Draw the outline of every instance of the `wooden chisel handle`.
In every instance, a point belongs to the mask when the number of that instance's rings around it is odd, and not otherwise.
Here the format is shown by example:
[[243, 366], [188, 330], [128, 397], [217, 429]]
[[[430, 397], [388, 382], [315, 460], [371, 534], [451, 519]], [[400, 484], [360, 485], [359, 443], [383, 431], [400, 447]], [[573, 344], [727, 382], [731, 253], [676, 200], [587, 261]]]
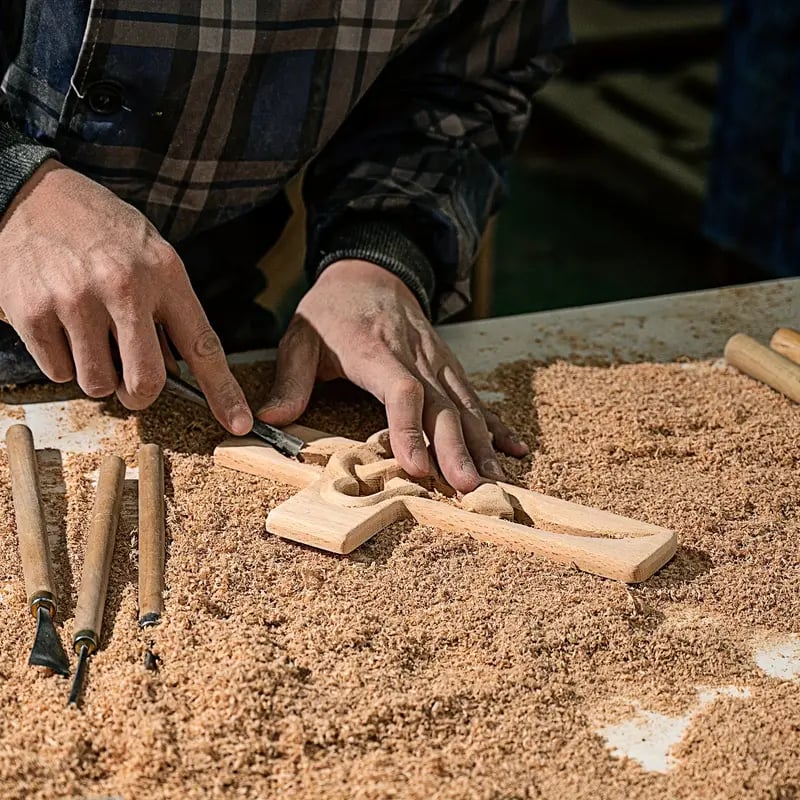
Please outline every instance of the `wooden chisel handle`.
[[106, 595], [118, 524], [126, 468], [124, 462], [118, 456], [108, 456], [101, 465], [88, 536], [82, 576], [75, 615], [74, 633], [74, 646], [77, 653], [84, 644], [92, 654], [99, 646]]
[[770, 347], [775, 351], [781, 354], [795, 363], [800, 365], [800, 332], [787, 328], [779, 328], [773, 336], [770, 342]]
[[6, 435], [6, 444], [11, 476], [12, 490], [19, 544], [27, 598], [31, 611], [35, 617], [39, 604], [49, 607], [52, 615], [55, 611], [55, 589], [50, 551], [39, 483], [37, 462], [32, 432], [26, 425], [16, 424], [9, 428]]
[[164, 466], [161, 448], [155, 444], [145, 444], [140, 448], [138, 456], [139, 478], [138, 510], [139, 516], [139, 624], [143, 627], [157, 622], [163, 612], [163, 595], [165, 544]]
[[800, 367], [787, 358], [744, 334], [738, 332], [727, 341], [724, 353], [727, 362], [746, 374], [781, 392], [796, 402], [800, 403]]

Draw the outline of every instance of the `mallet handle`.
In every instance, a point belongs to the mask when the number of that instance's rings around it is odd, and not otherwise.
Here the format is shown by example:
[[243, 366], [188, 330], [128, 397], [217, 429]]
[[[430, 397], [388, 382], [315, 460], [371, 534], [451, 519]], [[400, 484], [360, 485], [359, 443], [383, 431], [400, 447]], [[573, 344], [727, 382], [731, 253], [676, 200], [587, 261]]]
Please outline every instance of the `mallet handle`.
[[800, 367], [782, 355], [761, 344], [745, 334], [737, 333], [728, 340], [724, 353], [727, 362], [746, 374], [781, 392], [794, 401], [800, 403]]
[[800, 332], [789, 328], [779, 328], [773, 336], [770, 342], [770, 347], [795, 363], [800, 365]]

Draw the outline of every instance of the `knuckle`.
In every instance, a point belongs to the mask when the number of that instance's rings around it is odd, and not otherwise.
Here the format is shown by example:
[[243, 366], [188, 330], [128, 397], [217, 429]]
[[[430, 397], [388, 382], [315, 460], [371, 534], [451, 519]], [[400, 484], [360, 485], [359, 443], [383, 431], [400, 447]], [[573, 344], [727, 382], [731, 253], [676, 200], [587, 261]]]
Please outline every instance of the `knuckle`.
[[306, 405], [302, 398], [294, 396], [283, 402], [283, 404], [286, 414], [293, 417], [299, 417], [305, 409]]
[[409, 428], [402, 428], [395, 431], [391, 431], [394, 441], [398, 443], [400, 449], [412, 454], [418, 451], [422, 451], [426, 450], [426, 445], [424, 437], [420, 431]]
[[300, 386], [293, 379], [282, 384], [277, 393], [277, 400], [287, 413], [299, 416], [305, 410], [306, 402]]
[[59, 317], [64, 320], [75, 320], [80, 319], [84, 316], [88, 292], [82, 286], [71, 290], [63, 290], [59, 292], [56, 301]]
[[22, 324], [28, 335], [36, 338], [40, 338], [49, 333], [53, 322], [52, 310], [48, 307], [44, 305], [35, 305], [28, 309]]
[[203, 361], [216, 360], [223, 356], [223, 349], [219, 338], [210, 326], [205, 326], [196, 333], [192, 339], [192, 352], [195, 357]]
[[405, 440], [415, 444], [424, 441], [424, 437], [420, 428], [410, 422], [403, 421], [390, 426], [393, 433], [394, 433]]
[[223, 408], [231, 408], [243, 402], [243, 397], [240, 389], [234, 378], [217, 382], [213, 387], [212, 392], [215, 399]]
[[397, 396], [401, 398], [405, 398], [409, 401], [418, 400], [423, 396], [424, 390], [421, 382], [414, 378], [410, 377], [400, 378], [395, 382], [393, 388]]
[[119, 266], [111, 273], [109, 278], [105, 282], [106, 286], [106, 290], [110, 299], [120, 304], [127, 304], [137, 296], [137, 280], [135, 268], [131, 265]]
[[150, 253], [156, 268], [167, 273], [173, 273], [183, 271], [183, 265], [182, 260], [173, 246], [156, 233], [150, 240]]
[[463, 451], [457, 454], [456, 462], [458, 469], [463, 472], [475, 472], [476, 469], [474, 461], [470, 454], [466, 451]]

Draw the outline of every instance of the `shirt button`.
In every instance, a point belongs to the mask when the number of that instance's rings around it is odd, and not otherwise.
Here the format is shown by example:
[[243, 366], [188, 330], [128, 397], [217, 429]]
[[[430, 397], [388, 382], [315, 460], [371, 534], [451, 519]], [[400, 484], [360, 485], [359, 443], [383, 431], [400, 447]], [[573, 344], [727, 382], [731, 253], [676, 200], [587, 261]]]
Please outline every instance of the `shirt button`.
[[90, 109], [95, 113], [101, 115], [113, 115], [120, 111], [123, 105], [123, 91], [121, 86], [115, 82], [107, 81], [103, 81], [90, 85], [86, 90], [85, 98]]

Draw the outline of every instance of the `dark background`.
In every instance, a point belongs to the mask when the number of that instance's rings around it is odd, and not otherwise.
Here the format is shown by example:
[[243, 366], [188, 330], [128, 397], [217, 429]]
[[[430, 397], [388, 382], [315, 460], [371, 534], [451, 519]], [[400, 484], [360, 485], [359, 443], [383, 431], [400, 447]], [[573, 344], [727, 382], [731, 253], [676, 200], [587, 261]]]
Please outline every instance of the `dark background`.
[[655, 0], [570, 0], [570, 15], [576, 42], [564, 72], [538, 96], [529, 135], [510, 172], [510, 200], [497, 220], [493, 239], [478, 270], [474, 316], [502, 315], [747, 282], [777, 276], [774, 269], [735, 247], [720, 247], [702, 226], [706, 215], [708, 176], [715, 163], [715, 118], [722, 89], [720, 67], [730, 50], [730, 5], [726, 18], [721, 2], [667, 2]]

